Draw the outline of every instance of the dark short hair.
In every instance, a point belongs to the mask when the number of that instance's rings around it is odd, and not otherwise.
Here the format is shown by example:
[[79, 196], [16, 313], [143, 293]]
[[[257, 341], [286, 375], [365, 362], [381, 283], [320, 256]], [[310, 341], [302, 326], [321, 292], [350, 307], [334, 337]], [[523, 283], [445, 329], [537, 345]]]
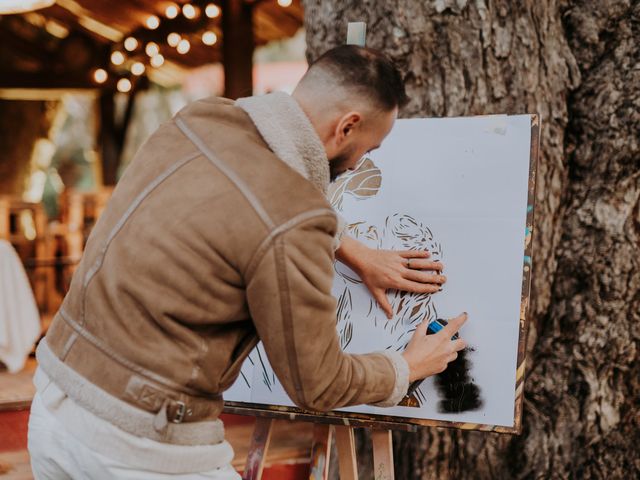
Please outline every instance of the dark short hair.
[[376, 103], [385, 110], [391, 110], [396, 107], [403, 107], [408, 101], [401, 73], [393, 62], [381, 52], [374, 49], [352, 45], [342, 45], [327, 51], [310, 65], [310, 70], [317, 67], [328, 70], [340, 85], [349, 88], [353, 88], [366, 94]]

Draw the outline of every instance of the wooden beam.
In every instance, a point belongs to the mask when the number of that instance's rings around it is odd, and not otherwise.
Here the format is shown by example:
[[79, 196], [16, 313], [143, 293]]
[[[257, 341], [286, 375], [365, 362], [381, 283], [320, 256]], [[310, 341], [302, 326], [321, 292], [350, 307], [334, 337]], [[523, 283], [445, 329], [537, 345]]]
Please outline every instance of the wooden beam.
[[0, 89], [84, 89], [95, 89], [98, 87], [88, 76], [90, 72], [84, 72], [88, 75], [76, 75], [60, 74], [48, 71], [38, 72], [26, 72], [6, 71], [0, 70]]
[[252, 95], [253, 89], [252, 69], [253, 65], [253, 56], [255, 45], [253, 34], [253, 6], [241, 0], [227, 0], [222, 5], [222, 28], [223, 34], [222, 43], [223, 61], [225, 77], [225, 96], [232, 99]]

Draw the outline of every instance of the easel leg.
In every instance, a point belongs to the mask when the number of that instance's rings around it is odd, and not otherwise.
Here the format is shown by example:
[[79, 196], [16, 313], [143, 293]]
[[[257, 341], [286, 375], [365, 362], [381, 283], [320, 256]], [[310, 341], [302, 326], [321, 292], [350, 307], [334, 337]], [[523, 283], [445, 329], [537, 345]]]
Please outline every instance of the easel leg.
[[352, 427], [344, 426], [335, 426], [336, 446], [338, 455], [340, 480], [358, 480], [357, 466], [354, 436], [354, 431]]
[[393, 450], [392, 449], [392, 438], [390, 430], [372, 430], [371, 434], [373, 444], [374, 476], [375, 480], [394, 480]]
[[310, 469], [309, 480], [326, 480], [328, 476], [329, 459], [331, 442], [331, 426], [327, 424], [315, 424], [313, 428], [313, 441], [311, 453]]
[[269, 418], [265, 418], [257, 417], [252, 440], [249, 450], [243, 476], [243, 480], [259, 480], [261, 479], [266, 457], [266, 453], [269, 445], [272, 429], [273, 420]]

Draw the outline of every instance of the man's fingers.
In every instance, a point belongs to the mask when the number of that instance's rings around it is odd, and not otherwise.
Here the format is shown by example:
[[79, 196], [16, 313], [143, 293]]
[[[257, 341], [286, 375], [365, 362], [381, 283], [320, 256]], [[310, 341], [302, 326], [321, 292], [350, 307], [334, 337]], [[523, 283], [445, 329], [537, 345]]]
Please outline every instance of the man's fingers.
[[406, 270], [403, 274], [404, 278], [410, 280], [426, 284], [443, 284], [447, 281], [446, 276], [437, 274], [431, 273], [422, 272], [417, 270]]
[[465, 348], [466, 348], [467, 344], [463, 339], [459, 338], [459, 339], [452, 341], [453, 347], [453, 348], [457, 353]]
[[[430, 257], [430, 252], [429, 252], [425, 250], [403, 250], [405, 251], [400, 251], [396, 252], [403, 258], [410, 259], [415, 259], [426, 258]], [[413, 260], [412, 262], [412, 267], [413, 265]], [[414, 260], [417, 261], [419, 260]]]
[[426, 336], [427, 330], [429, 323], [430, 323], [428, 319], [424, 320], [417, 326], [415, 331], [415, 335]]
[[434, 293], [439, 291], [441, 287], [436, 284], [427, 284], [419, 282], [416, 282], [405, 280], [398, 282], [396, 289], [402, 291], [414, 293]]
[[417, 258], [419, 259], [411, 259], [410, 266], [412, 270], [424, 270], [441, 271], [444, 269], [444, 265], [442, 262], [429, 260], [430, 259], [423, 259]]
[[392, 307], [389, 301], [385, 290], [381, 289], [374, 292], [374, 297], [380, 307], [386, 315], [388, 319], [391, 319], [393, 315]]
[[457, 351], [455, 352], [454, 352], [447, 358], [447, 362], [449, 362], [449, 363], [457, 359], [458, 355]]
[[460, 315], [448, 321], [448, 323], [441, 331], [446, 335], [450, 337], [457, 333], [462, 326], [468, 319], [468, 314], [465, 312]]

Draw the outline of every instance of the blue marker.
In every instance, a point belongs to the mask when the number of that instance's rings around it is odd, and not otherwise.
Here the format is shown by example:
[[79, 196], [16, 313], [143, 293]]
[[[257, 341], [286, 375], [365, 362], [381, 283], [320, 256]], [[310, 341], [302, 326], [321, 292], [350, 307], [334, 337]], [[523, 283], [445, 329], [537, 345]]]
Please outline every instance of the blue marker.
[[[427, 335], [436, 333], [443, 329], [448, 323], [448, 321], [443, 319], [436, 319], [429, 324], [427, 328]], [[458, 333], [456, 333], [452, 336], [452, 340], [455, 340], [459, 338], [459, 337]]]

